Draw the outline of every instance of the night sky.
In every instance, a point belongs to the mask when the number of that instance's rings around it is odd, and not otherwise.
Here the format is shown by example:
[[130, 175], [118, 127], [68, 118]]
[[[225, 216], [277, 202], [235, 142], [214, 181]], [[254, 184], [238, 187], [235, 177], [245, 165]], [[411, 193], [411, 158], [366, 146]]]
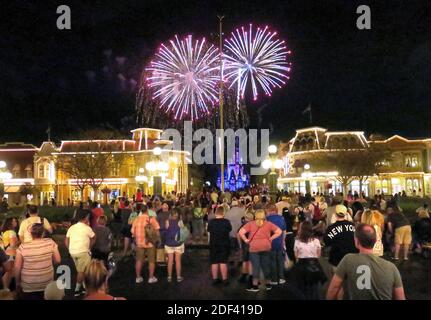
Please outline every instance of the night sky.
[[[272, 138], [291, 139], [295, 128], [309, 126], [308, 116], [301, 113], [311, 102], [313, 113], [313, 124], [335, 130], [365, 130], [367, 134], [378, 133], [388, 135], [396, 133], [412, 137], [431, 136], [431, 5], [430, 1], [346, 1], [271, 1], [232, 0], [216, 1], [148, 1], [33, 1], [3, 1], [1, 5], [0, 40], [0, 141], [23, 141], [39, 144], [46, 136], [45, 131], [50, 124], [53, 139], [59, 141], [85, 129], [103, 127], [126, 131], [133, 127], [135, 96], [140, 73], [160, 43], [172, 38], [174, 34], [204, 36], [215, 42], [218, 29], [217, 13], [225, 14], [224, 33], [228, 34], [235, 28], [252, 22], [257, 25], [268, 25], [286, 39], [292, 54], [293, 69], [290, 82], [282, 89], [276, 90], [271, 99], [263, 98], [254, 103], [247, 103], [253, 124], [273, 128]], [[356, 7], [361, 4], [370, 4], [372, 15], [372, 29], [360, 31], [356, 27]], [[62, 4], [70, 5], [72, 15], [72, 30], [57, 30], [56, 25], [56, 7]]]

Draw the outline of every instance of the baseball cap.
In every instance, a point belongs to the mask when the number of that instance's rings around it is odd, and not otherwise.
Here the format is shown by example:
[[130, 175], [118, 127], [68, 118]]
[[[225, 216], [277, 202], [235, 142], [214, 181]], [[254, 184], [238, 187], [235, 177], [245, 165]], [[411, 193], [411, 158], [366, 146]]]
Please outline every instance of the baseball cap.
[[336, 213], [336, 215], [340, 217], [345, 217], [345, 216], [347, 212], [347, 208], [343, 205], [338, 205], [335, 207]]

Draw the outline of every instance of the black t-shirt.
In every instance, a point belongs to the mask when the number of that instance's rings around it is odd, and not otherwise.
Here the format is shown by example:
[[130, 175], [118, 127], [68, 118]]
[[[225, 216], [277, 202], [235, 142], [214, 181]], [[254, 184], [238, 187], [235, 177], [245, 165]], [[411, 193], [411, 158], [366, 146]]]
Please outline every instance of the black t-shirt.
[[337, 266], [344, 256], [349, 253], [357, 253], [358, 251], [355, 246], [354, 239], [355, 225], [351, 222], [347, 221], [337, 221], [333, 224], [328, 227], [324, 240], [325, 245], [332, 247], [329, 254], [329, 261], [332, 265]]
[[121, 214], [122, 224], [123, 228], [128, 227], [128, 221], [130, 216], [132, 212], [133, 211], [129, 208], [124, 208], [126, 209], [121, 209]]
[[405, 226], [410, 225], [410, 223], [403, 213], [391, 213], [388, 218], [388, 222], [392, 223], [394, 229], [396, 229]]
[[224, 218], [219, 219], [215, 218], [215, 219], [210, 220], [208, 224], [208, 231], [210, 234], [210, 246], [230, 246], [230, 239], [229, 235], [232, 228], [230, 221]]

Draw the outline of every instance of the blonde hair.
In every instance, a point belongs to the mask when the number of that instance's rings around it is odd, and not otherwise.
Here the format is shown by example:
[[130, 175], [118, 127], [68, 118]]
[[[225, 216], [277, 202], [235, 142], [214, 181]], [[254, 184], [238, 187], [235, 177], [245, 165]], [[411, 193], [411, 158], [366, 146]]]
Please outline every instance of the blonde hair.
[[366, 224], [373, 226], [376, 225], [380, 227], [381, 228], [383, 228], [384, 224], [384, 216], [377, 210], [371, 210], [367, 209], [369, 210], [365, 210], [361, 217], [361, 223]]
[[255, 213], [255, 220], [256, 224], [258, 227], [262, 227], [266, 219], [265, 210], [261, 209], [257, 209]]
[[106, 282], [108, 277], [108, 272], [103, 262], [99, 260], [93, 259], [90, 263], [86, 268], [85, 271], [84, 280], [86, 288], [90, 290], [97, 290], [101, 288]]

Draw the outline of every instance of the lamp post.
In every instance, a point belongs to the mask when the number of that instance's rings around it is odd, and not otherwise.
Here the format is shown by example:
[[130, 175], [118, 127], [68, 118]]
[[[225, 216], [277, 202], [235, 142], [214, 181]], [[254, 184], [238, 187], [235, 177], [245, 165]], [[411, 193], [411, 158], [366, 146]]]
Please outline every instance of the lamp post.
[[267, 170], [269, 169], [271, 170], [268, 177], [269, 187], [269, 192], [272, 197], [273, 201], [275, 198], [277, 191], [277, 174], [276, 170], [281, 169], [283, 166], [283, 162], [282, 160], [277, 158], [276, 153], [277, 155], [277, 147], [274, 145], [270, 145], [268, 148], [269, 157], [262, 162], [262, 167]]
[[[311, 190], [310, 181], [308, 178], [306, 181], [305, 179], [305, 184], [306, 192], [307, 194], [311, 194]], [[308, 176], [308, 174], [311, 167], [307, 162], [304, 166], [304, 168], [307, 178]]]
[[144, 175], [145, 170], [143, 169], [145, 168], [139, 168], [138, 173], [139, 171], [139, 175], [136, 176], [135, 179], [138, 184], [141, 191], [142, 192], [144, 193], [144, 183], [147, 183], [148, 181], [148, 177]]
[[2, 199], [4, 195], [4, 180], [13, 178], [12, 177], [12, 174], [8, 171], [6, 162], [4, 161], [0, 161], [0, 195]]
[[157, 147], [156, 146], [153, 150], [153, 154], [156, 158], [156, 161], [151, 161], [146, 164], [146, 168], [151, 174], [152, 172], [153, 186], [153, 195], [161, 195], [162, 193], [162, 176], [166, 174], [169, 169], [169, 164], [159, 159], [162, 152], [161, 148]]

